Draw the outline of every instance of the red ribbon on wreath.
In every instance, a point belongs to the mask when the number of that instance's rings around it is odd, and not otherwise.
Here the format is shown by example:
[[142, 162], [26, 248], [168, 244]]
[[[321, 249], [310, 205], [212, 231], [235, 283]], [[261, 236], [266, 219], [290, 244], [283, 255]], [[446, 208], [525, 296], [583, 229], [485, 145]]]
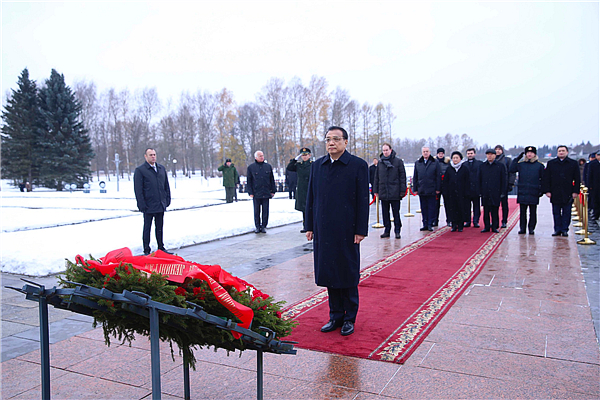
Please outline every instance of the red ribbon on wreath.
[[[251, 287], [253, 298], [261, 297], [266, 300], [269, 296], [263, 293], [247, 282], [230, 274], [222, 269], [219, 265], [204, 265], [188, 261], [179, 256], [168, 254], [159, 250], [149, 256], [133, 256], [131, 250], [125, 247], [110, 252], [99, 261], [91, 260], [86, 260], [78, 254], [75, 258], [76, 262], [88, 272], [92, 270], [85, 267], [92, 267], [104, 275], [112, 277], [116, 274], [115, 268], [124, 263], [131, 264], [134, 268], [147, 273], [156, 272], [166, 276], [167, 280], [178, 283], [183, 283], [187, 279], [201, 279], [208, 284], [218, 301], [242, 321], [239, 326], [249, 329], [254, 315], [252, 309], [233, 300], [224, 287], [232, 287], [239, 291], [243, 291]], [[238, 333], [231, 332], [236, 339], [242, 336]]]

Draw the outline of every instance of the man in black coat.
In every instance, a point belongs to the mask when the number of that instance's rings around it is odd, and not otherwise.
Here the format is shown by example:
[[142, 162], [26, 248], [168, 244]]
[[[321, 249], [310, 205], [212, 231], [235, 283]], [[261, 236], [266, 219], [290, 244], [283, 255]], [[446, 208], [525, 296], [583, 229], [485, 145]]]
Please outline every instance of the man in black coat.
[[328, 129], [325, 138], [328, 154], [315, 161], [312, 166], [307, 196], [306, 211], [306, 236], [309, 241], [314, 239], [314, 261], [315, 281], [317, 285], [327, 287], [329, 299], [329, 322], [321, 328], [321, 332], [331, 332], [342, 326], [341, 333], [344, 337], [353, 333], [359, 303], [358, 286], [360, 275], [360, 243], [368, 234], [369, 200], [368, 166], [365, 161], [347, 152], [348, 134], [343, 128], [334, 126]]
[[305, 222], [306, 218], [305, 214], [306, 206], [306, 200], [312, 162], [311, 159], [311, 149], [304, 147], [300, 150], [300, 154], [295, 158], [291, 159], [286, 168], [287, 171], [292, 171], [297, 173], [297, 191], [296, 196], [295, 209], [302, 212], [303, 218], [303, 225], [300, 233], [306, 233]]
[[[503, 189], [504, 189], [504, 194], [501, 199], [502, 215], [502, 221], [501, 228], [506, 228], [509, 213], [508, 198], [508, 193], [513, 189], [516, 175], [512, 173], [508, 173], [506, 185]], [[506, 171], [508, 171], [512, 160], [508, 157], [505, 156], [503, 146], [501, 145], [496, 145], [495, 149], [496, 157], [496, 162], [503, 164], [505, 167]]]
[[554, 223], [554, 232], [551, 236], [568, 236], [568, 232], [571, 218], [571, 208], [573, 200], [577, 197], [580, 190], [580, 178], [578, 165], [576, 161], [568, 157], [568, 150], [567, 146], [561, 145], [557, 149], [557, 158], [550, 160], [547, 164], [543, 178], [543, 191], [549, 197], [552, 204], [552, 208]]
[[285, 181], [288, 188], [288, 191], [289, 199], [296, 199], [297, 179], [297, 172], [286, 169], [285, 174]]
[[384, 238], [390, 237], [391, 223], [389, 208], [391, 207], [394, 220], [395, 238], [399, 239], [402, 225], [399, 212], [401, 199], [406, 195], [406, 174], [404, 165], [402, 160], [396, 157], [396, 154], [389, 143], [383, 143], [382, 148], [381, 160], [378, 164], [374, 179], [373, 190], [374, 194], [379, 196], [381, 203], [384, 226], [385, 228], [383, 234], [379, 237]]
[[[254, 209], [255, 233], [266, 233], [266, 227], [268, 223], [269, 211], [269, 199], [275, 195], [276, 189], [272, 166], [264, 161], [264, 155], [262, 151], [255, 151], [255, 162], [247, 167], [247, 191], [249, 195], [253, 200]], [[262, 211], [262, 222], [261, 219], [261, 209]]]
[[582, 177], [581, 178], [581, 182], [584, 186], [588, 186], [588, 184], [589, 166], [591, 162], [596, 160], [596, 154], [598, 154], [594, 152], [589, 155], [589, 157], [588, 162], [584, 165]]
[[163, 234], [164, 213], [171, 202], [170, 188], [166, 171], [164, 167], [156, 162], [156, 151], [151, 148], [147, 148], [144, 155], [146, 162], [136, 168], [134, 174], [134, 188], [137, 204], [139, 211], [143, 213], [144, 218], [143, 235], [143, 249], [145, 256], [151, 253], [150, 243], [150, 233], [152, 222], [154, 219], [155, 229], [155, 233], [158, 249], [170, 254], [164, 247]]
[[600, 216], [600, 151], [595, 154], [595, 159], [589, 162], [587, 181], [587, 186], [589, 190], [588, 200], [588, 204], [591, 209], [591, 220], [598, 220]]
[[479, 176], [479, 169], [482, 164], [482, 161], [475, 159], [476, 153], [475, 148], [469, 148], [466, 153], [467, 155], [467, 160], [464, 165], [469, 171], [469, 176], [470, 184], [466, 194], [466, 199], [468, 203], [465, 209], [466, 214], [465, 217], [465, 227], [469, 227], [471, 222], [471, 205], [473, 217], [472, 218], [474, 228], [480, 228], [479, 222], [481, 214], [480, 199]]
[[499, 223], [499, 208], [502, 197], [506, 196], [506, 191], [507, 171], [505, 165], [496, 161], [496, 152], [491, 149], [487, 149], [486, 154], [487, 160], [480, 166], [479, 177], [479, 183], [481, 195], [481, 200], [483, 207], [483, 216], [484, 228], [481, 233], [490, 232], [498, 233]]
[[[518, 173], [518, 187], [517, 202], [520, 206], [520, 227], [519, 234], [525, 234], [528, 227], [529, 234], [533, 236], [537, 221], [537, 206], [539, 203], [539, 199], [542, 195], [542, 182], [544, 170], [544, 165], [538, 160], [536, 147], [528, 146], [517, 158], [512, 161], [509, 172], [512, 173]], [[527, 223], [527, 209], [529, 209], [529, 223]]]
[[[444, 148], [437, 148], [437, 154], [436, 159], [440, 166], [441, 179], [443, 180], [444, 175], [448, 167], [450, 162], [450, 158], [446, 157]], [[443, 184], [441, 188], [440, 194], [436, 196], [436, 209], [435, 218], [432, 226], [438, 226], [439, 222], [439, 211], [441, 206], [441, 202], [443, 193]], [[445, 200], [444, 202], [444, 206], [446, 217], [446, 224], [450, 225], [449, 210]]]
[[437, 213], [436, 204], [436, 197], [441, 193], [441, 169], [440, 165], [435, 158], [431, 156], [429, 147], [422, 147], [422, 157], [415, 162], [413, 178], [413, 193], [419, 196], [423, 225], [420, 231], [433, 231], [433, 225]]
[[[369, 166], [369, 184], [371, 185], [371, 189], [373, 186], [376, 172], [378, 163], [378, 159], [374, 157], [373, 161], [373, 165]], [[372, 198], [376, 197], [375, 196], [375, 192], [371, 191]]]

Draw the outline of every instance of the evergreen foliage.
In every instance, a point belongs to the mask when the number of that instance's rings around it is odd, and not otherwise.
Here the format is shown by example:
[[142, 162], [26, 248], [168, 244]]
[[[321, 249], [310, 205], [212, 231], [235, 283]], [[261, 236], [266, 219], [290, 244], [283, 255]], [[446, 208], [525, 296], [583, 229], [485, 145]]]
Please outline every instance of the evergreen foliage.
[[90, 163], [94, 155], [89, 137], [80, 119], [81, 107], [70, 87], [65, 84], [64, 76], [53, 69], [50, 78], [45, 81], [45, 86], [41, 89], [39, 94], [41, 110], [45, 125], [45, 133], [41, 142], [44, 153], [43, 161], [41, 167], [42, 185], [62, 190], [63, 183], [76, 183], [80, 185], [88, 181], [91, 175]]
[[43, 156], [39, 146], [40, 138], [43, 134], [43, 121], [40, 110], [36, 82], [29, 79], [29, 71], [25, 67], [18, 80], [18, 90], [13, 90], [2, 113], [3, 124], [2, 129], [2, 146], [1, 151], [2, 161], [1, 165], [3, 178], [13, 179], [15, 185], [21, 182], [39, 183], [40, 166]]

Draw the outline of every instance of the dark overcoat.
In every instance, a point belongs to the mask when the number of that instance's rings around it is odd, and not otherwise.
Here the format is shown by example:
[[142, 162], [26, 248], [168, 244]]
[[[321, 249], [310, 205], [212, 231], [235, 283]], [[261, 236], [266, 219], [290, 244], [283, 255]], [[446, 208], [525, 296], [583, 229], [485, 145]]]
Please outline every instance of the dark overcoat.
[[480, 167], [480, 173], [479, 182], [481, 194], [481, 201], [483, 206], [499, 206], [501, 201], [501, 197], [506, 195], [506, 191], [508, 175], [505, 165], [496, 161], [492, 162], [491, 164], [486, 160]]
[[526, 157], [520, 158], [516, 158], [512, 161], [509, 172], [514, 173], [518, 173], [518, 185], [517, 202], [520, 204], [537, 205], [542, 194], [542, 182], [544, 170], [544, 166], [535, 156], [532, 160], [528, 160]]
[[310, 159], [305, 162], [301, 160], [299, 161], [292, 159], [288, 165], [287, 165], [286, 169], [290, 171], [295, 171], [297, 175], [297, 183], [296, 196], [295, 209], [299, 211], [305, 212], [306, 206], [306, 200], [312, 162]]
[[587, 185], [589, 189], [589, 205], [600, 211], [600, 162], [597, 160], [593, 160], [589, 163]]
[[354, 235], [368, 236], [369, 204], [368, 166], [365, 161], [345, 151], [339, 159], [332, 163], [329, 155], [320, 158], [312, 164], [307, 196], [305, 229], [313, 232], [314, 266], [316, 285], [332, 288], [355, 288], [359, 282], [360, 261], [359, 244], [354, 243]]
[[434, 157], [429, 156], [427, 163], [424, 162], [424, 157], [419, 158], [415, 164], [413, 178], [413, 192], [417, 192], [418, 195], [423, 196], [427, 196], [436, 195], [436, 191], [441, 191], [441, 167]]
[[576, 161], [568, 157], [562, 161], [558, 158], [553, 159], [548, 162], [544, 173], [542, 185], [543, 193], [551, 193], [550, 201], [554, 204], [564, 205], [572, 201], [572, 193], [579, 193], [580, 189], [580, 180], [578, 164]]
[[442, 192], [444, 196], [444, 200], [449, 213], [449, 220], [455, 223], [464, 222], [464, 216], [466, 213], [467, 199], [467, 195], [470, 185], [470, 174], [465, 161], [458, 170], [458, 171], [453, 167], [451, 165], [447, 168], [442, 181]]
[[268, 199], [272, 197], [270, 193], [276, 193], [276, 189], [272, 166], [269, 163], [256, 161], [247, 168], [247, 191], [249, 195], [253, 195], [257, 199]]
[[229, 167], [225, 164], [218, 167], [218, 171], [221, 171], [223, 174], [223, 187], [235, 187], [239, 180], [239, 175], [233, 163], [231, 163]]
[[171, 202], [171, 195], [166, 170], [162, 165], [156, 163], [157, 171], [147, 162], [136, 168], [134, 174], [134, 190], [139, 211], [146, 213], [159, 213], [164, 212]]
[[514, 173], [509, 172], [512, 160], [503, 153], [501, 155], [497, 156], [496, 157], [495, 161], [504, 165], [507, 171], [507, 178], [505, 192], [502, 194], [506, 194], [510, 191], [511, 191], [514, 186], [515, 181], [516, 177], [516, 174]]
[[406, 173], [403, 161], [397, 157], [395, 152], [393, 149], [388, 161], [382, 157], [378, 164], [374, 178], [373, 189], [373, 193], [378, 193], [380, 200], [400, 200], [405, 196], [407, 187], [406, 182]]
[[471, 161], [467, 160], [463, 165], [465, 167], [469, 170], [469, 177], [470, 183], [469, 187], [467, 191], [467, 196], [470, 198], [480, 197], [479, 176], [480, 167], [484, 162], [475, 159]]

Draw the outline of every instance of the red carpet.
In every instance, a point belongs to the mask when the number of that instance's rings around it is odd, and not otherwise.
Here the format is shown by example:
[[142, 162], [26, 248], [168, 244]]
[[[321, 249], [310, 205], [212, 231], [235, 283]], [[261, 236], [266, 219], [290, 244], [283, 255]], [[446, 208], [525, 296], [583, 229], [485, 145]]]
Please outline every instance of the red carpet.
[[507, 229], [501, 229], [499, 234], [481, 233], [479, 228], [466, 228], [462, 233], [450, 231], [448, 227], [441, 228], [362, 270], [359, 287], [360, 305], [354, 334], [344, 337], [337, 332], [321, 333], [320, 328], [328, 320], [328, 302], [326, 289], [287, 308], [283, 314], [284, 318], [294, 318], [300, 323], [286, 340], [297, 341], [300, 348], [384, 361], [403, 363], [426, 337], [481, 270], [486, 262], [517, 222], [519, 218], [518, 207], [515, 199], [509, 199], [510, 216]]

